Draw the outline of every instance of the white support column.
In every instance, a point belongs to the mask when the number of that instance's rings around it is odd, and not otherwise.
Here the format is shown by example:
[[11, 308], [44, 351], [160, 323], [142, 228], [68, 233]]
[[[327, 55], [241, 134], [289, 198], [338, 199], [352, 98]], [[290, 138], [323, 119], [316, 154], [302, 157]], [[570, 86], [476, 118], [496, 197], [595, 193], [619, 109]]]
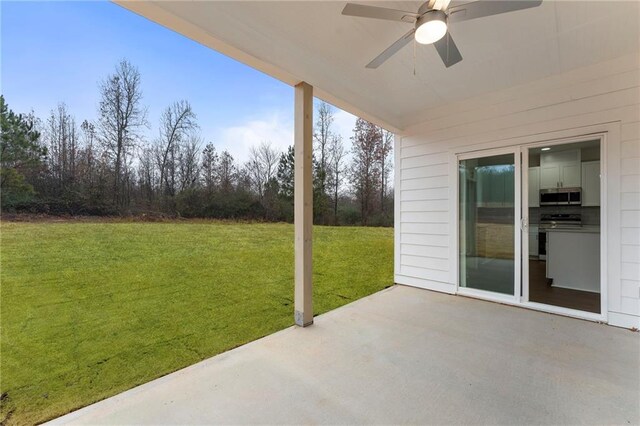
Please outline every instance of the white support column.
[[313, 92], [313, 87], [304, 81], [295, 86], [295, 155], [294, 198], [295, 258], [295, 321], [296, 325], [305, 327], [313, 323], [312, 282], [312, 240], [313, 206], [312, 163]]

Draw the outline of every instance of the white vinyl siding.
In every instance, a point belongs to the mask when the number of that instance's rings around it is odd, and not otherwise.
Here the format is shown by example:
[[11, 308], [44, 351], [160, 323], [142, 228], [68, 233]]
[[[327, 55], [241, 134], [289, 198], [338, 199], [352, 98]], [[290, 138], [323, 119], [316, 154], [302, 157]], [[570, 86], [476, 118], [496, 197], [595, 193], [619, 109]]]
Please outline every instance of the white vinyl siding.
[[400, 195], [400, 264], [397, 268], [402, 276], [439, 281], [447, 281], [450, 268], [448, 252], [450, 228], [448, 206], [447, 207], [449, 189], [448, 152], [425, 152], [427, 147], [416, 145], [416, 146], [398, 151], [401, 165], [400, 188], [396, 193]]
[[600, 224], [607, 237], [607, 306], [609, 323], [637, 327], [640, 321], [640, 59], [635, 54], [519, 86], [425, 112], [426, 121], [410, 128], [396, 138], [396, 282], [442, 291], [456, 292], [456, 281], [454, 242], [452, 237], [457, 225], [452, 211], [455, 182], [449, 182], [457, 169], [454, 153], [517, 145], [523, 141], [532, 142], [544, 141], [562, 134], [566, 137], [591, 133], [600, 128], [615, 129], [606, 136], [606, 171], [607, 223]]
[[635, 121], [624, 122], [621, 127], [620, 162], [620, 200], [621, 252], [620, 288], [619, 292], [620, 304], [618, 313], [640, 315], [640, 114]]

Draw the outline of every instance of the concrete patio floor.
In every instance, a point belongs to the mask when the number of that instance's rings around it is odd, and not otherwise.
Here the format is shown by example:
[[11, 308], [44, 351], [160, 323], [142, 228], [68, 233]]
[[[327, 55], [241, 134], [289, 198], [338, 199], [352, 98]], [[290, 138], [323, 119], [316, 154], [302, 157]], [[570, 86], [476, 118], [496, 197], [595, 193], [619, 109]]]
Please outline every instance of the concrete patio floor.
[[315, 318], [315, 325], [305, 329], [289, 328], [57, 419], [52, 424], [363, 424], [585, 424], [640, 424], [640, 338], [638, 333], [594, 323], [508, 306], [401, 286], [396, 286]]

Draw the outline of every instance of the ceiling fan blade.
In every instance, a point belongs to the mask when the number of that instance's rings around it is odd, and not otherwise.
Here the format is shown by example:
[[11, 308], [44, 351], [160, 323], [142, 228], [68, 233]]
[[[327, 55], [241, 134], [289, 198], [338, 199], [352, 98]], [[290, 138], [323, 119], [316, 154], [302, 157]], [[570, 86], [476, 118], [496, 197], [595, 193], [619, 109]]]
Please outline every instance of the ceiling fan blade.
[[441, 39], [434, 43], [434, 45], [443, 62], [447, 68], [461, 61], [462, 56], [448, 31]]
[[379, 7], [363, 5], [351, 3], [347, 3], [342, 12], [343, 15], [379, 19], [397, 21], [409, 23], [414, 23], [419, 15], [415, 13], [398, 10]]
[[412, 29], [404, 35], [369, 63], [365, 67], [371, 69], [376, 69], [383, 63], [409, 43], [413, 40], [413, 35], [416, 29]]
[[447, 11], [449, 22], [459, 22], [494, 15], [521, 10], [541, 6], [542, 0], [481, 0], [450, 7]]

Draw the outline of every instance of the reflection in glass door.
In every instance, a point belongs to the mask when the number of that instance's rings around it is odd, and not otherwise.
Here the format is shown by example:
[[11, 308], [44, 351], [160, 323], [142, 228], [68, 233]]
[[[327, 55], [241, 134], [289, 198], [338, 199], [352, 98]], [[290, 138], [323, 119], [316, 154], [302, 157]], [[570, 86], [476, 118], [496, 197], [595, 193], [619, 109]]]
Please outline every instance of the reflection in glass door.
[[516, 247], [516, 190], [516, 175], [515, 152], [478, 158], [460, 159], [459, 164], [459, 274], [460, 287], [481, 290], [508, 295], [515, 295], [516, 274], [519, 274], [519, 267], [516, 271], [516, 260], [520, 254]]

